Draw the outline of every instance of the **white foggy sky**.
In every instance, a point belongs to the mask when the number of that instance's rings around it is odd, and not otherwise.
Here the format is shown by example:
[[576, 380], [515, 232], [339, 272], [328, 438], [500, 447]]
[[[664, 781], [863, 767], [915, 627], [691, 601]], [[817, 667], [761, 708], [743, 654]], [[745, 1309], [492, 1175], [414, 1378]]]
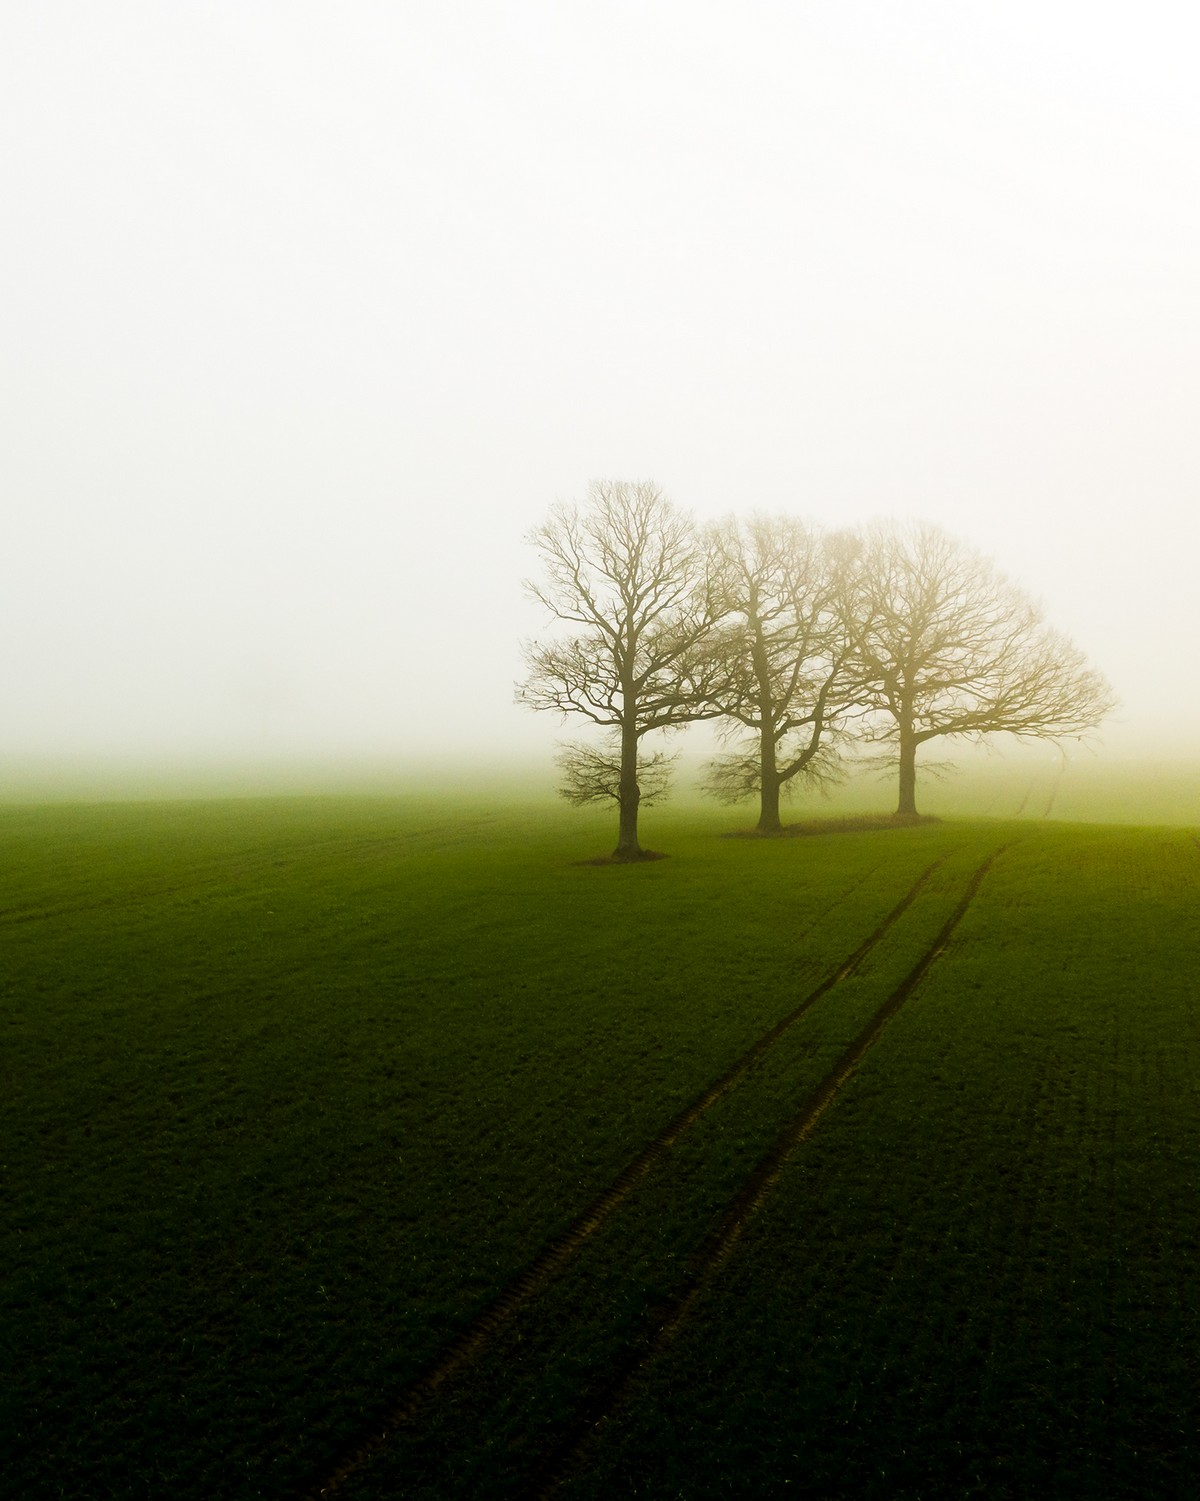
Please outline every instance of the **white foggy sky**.
[[1, 394], [0, 756], [326, 753], [413, 756], [444, 747], [548, 749], [561, 727], [511, 705], [520, 639], [543, 627], [518, 585], [534, 564], [522, 537], [555, 500], [582, 496], [592, 477], [653, 478], [701, 519], [731, 510], [788, 510], [838, 525], [888, 514], [932, 519], [994, 556], [1111, 678], [1124, 704], [1105, 744], [1200, 734], [1197, 694], [1200, 350], [1200, 16], [1188, 4], [945, 3], [531, 3], [54, 3], [0, 9]]

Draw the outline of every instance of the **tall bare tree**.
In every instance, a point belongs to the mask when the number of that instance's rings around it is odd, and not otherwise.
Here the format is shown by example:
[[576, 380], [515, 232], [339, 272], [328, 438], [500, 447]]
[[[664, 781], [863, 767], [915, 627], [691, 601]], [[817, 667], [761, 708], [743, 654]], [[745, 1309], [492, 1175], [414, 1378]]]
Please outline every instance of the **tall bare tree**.
[[795, 517], [755, 517], [746, 523], [732, 517], [706, 533], [713, 586], [726, 617], [719, 634], [724, 676], [715, 686], [714, 704], [731, 724], [738, 749], [711, 761], [706, 789], [729, 803], [757, 793], [760, 801], [759, 833], [781, 832], [780, 798], [801, 780], [819, 784], [838, 776], [838, 740], [844, 734], [848, 715], [862, 704], [858, 659], [854, 652], [847, 597], [856, 564], [856, 546], [844, 534], [827, 538]]
[[876, 737], [895, 746], [899, 771], [898, 814], [916, 814], [916, 761], [919, 748], [934, 738], [957, 736], [975, 739], [997, 732], [1046, 739], [1079, 735], [1095, 727], [1116, 703], [1110, 687], [1070, 641], [1045, 625], [1039, 607], [980, 555], [933, 526], [878, 525], [868, 533], [864, 585], [857, 604], [859, 648], [881, 724]]
[[619, 834], [613, 858], [627, 862], [645, 857], [638, 838], [638, 807], [663, 792], [666, 758], [638, 756], [644, 738], [717, 713], [707, 702], [713, 668], [708, 643], [714, 620], [714, 601], [705, 586], [704, 556], [690, 519], [675, 509], [652, 482], [599, 481], [591, 485], [586, 507], [560, 506], [529, 537], [542, 563], [542, 578], [526, 587], [556, 620], [573, 628], [569, 638], [526, 645], [527, 679], [518, 689], [518, 699], [533, 709], [580, 716], [609, 733], [609, 751], [583, 745], [568, 746], [559, 760], [567, 776], [561, 791], [574, 803], [614, 799], [619, 808]]

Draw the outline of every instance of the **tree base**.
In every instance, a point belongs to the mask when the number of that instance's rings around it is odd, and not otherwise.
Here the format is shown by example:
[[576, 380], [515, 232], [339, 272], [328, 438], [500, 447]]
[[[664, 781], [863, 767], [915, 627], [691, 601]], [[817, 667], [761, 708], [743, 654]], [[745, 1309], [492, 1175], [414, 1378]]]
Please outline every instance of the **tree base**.
[[572, 862], [576, 866], [634, 865], [667, 858], [666, 853], [645, 849], [630, 854], [614, 852], [608, 855]]
[[885, 814], [850, 816], [808, 820], [785, 826], [780, 831], [764, 831], [757, 829], [731, 832], [722, 837], [745, 839], [762, 839], [808, 837], [825, 834], [854, 833], [940, 823], [940, 818], [930, 815], [889, 813]]

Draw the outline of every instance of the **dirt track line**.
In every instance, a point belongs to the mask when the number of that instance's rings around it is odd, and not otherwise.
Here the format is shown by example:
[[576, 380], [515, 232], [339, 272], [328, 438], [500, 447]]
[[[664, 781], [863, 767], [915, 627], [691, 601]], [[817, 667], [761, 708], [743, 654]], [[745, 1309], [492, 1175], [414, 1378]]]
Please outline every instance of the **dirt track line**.
[[742, 1186], [695, 1257], [688, 1283], [678, 1295], [655, 1310], [653, 1328], [630, 1346], [604, 1386], [596, 1392], [521, 1494], [532, 1501], [548, 1501], [579, 1469], [605, 1426], [627, 1399], [644, 1369], [674, 1341], [696, 1306], [729, 1259], [751, 1219], [774, 1188], [794, 1151], [809, 1137], [842, 1088], [895, 1015], [945, 949], [952, 934], [973, 901], [986, 874], [1005, 846], [990, 854], [973, 874], [961, 899], [924, 955], [883, 1003], [786, 1126]]
[[1065, 763], [1058, 768], [1042, 815], [1043, 819], [1048, 819], [1054, 806], [1062, 783], [1065, 770]]
[[945, 855], [932, 862], [859, 947], [767, 1032], [701, 1095], [688, 1105], [621, 1172], [560, 1235], [549, 1241], [535, 1259], [416, 1377], [409, 1382], [378, 1424], [354, 1444], [320, 1481], [300, 1493], [300, 1501], [313, 1501], [333, 1495], [385, 1445], [393, 1431], [409, 1422], [441, 1387], [473, 1362], [503, 1325], [564, 1267], [689, 1128], [717, 1103], [820, 998], [852, 975], [914, 901], [932, 874], [944, 862]]
[[1032, 794], [1036, 777], [1030, 780], [1030, 782], [1016, 811], [1012, 816], [1015, 818], [1020, 818]]

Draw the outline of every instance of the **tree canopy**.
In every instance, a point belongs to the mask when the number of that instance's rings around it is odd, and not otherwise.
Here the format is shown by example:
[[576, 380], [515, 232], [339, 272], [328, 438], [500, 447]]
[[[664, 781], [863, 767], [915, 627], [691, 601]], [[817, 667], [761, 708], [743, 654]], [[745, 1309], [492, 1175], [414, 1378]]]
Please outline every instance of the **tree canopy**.
[[1080, 734], [1096, 726], [1115, 704], [1110, 687], [1073, 644], [1046, 624], [1037, 605], [981, 555], [931, 525], [883, 525], [868, 531], [853, 631], [876, 718], [868, 737], [894, 746], [899, 772], [898, 814], [915, 814], [916, 758], [919, 747], [938, 737], [980, 738], [998, 731], [1045, 740]]
[[712, 583], [721, 615], [717, 647], [724, 671], [713, 687], [714, 701], [728, 727], [724, 738], [736, 748], [711, 762], [706, 787], [721, 800], [733, 802], [757, 793], [760, 803], [759, 832], [779, 832], [781, 795], [800, 778], [812, 783], [835, 779], [839, 772], [838, 744], [845, 736], [848, 715], [862, 703], [859, 665], [849, 629], [846, 599], [857, 560], [857, 548], [842, 536], [828, 538], [798, 518], [754, 516], [748, 522], [731, 517], [706, 533]]
[[619, 805], [619, 830], [614, 859], [636, 860], [644, 856], [637, 834], [640, 803], [663, 792], [664, 758], [638, 755], [643, 737], [720, 713], [711, 700], [712, 640], [716, 612], [706, 578], [704, 555], [690, 518], [676, 509], [653, 482], [594, 482], [585, 507], [558, 505], [529, 538], [542, 564], [542, 576], [526, 587], [554, 620], [571, 628], [568, 636], [526, 644], [527, 675], [517, 698], [533, 709], [580, 716], [607, 733], [604, 747], [567, 745], [558, 757], [565, 775], [562, 793], [575, 803], [612, 799]]
[[780, 832], [780, 800], [797, 781], [828, 782], [856, 749], [884, 746], [898, 768], [898, 815], [916, 815], [917, 752], [934, 738], [978, 739], [997, 732], [1052, 740], [1093, 730], [1115, 704], [1111, 688], [1074, 645], [1046, 623], [1038, 606], [979, 553], [931, 525], [891, 524], [827, 535], [794, 516], [730, 518], [700, 533], [652, 482], [597, 481], [583, 506], [557, 505], [529, 537], [542, 569], [527, 589], [564, 633], [525, 645], [527, 674], [517, 698], [531, 708], [590, 721], [600, 740], [568, 743], [559, 753], [563, 795], [576, 804], [615, 800], [619, 816], [615, 860], [639, 860], [638, 809], [666, 795], [673, 757], [644, 747], [646, 737], [700, 720], [717, 720], [727, 749], [708, 765], [707, 790], [729, 802], [758, 795], [760, 833]]

